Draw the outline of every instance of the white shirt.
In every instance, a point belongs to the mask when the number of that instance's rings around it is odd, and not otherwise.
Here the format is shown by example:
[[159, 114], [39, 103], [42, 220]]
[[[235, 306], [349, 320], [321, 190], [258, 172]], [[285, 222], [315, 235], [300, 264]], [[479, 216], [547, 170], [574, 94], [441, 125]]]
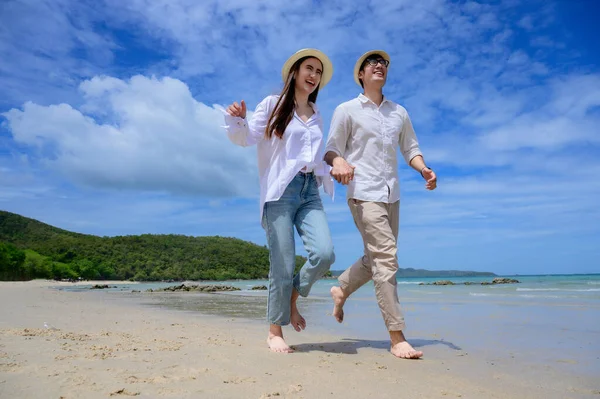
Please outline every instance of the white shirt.
[[225, 112], [225, 120], [228, 137], [234, 143], [241, 146], [257, 145], [257, 152], [260, 186], [260, 212], [261, 220], [265, 202], [278, 200], [297, 173], [303, 169], [314, 172], [319, 186], [322, 184], [326, 193], [333, 196], [334, 190], [333, 181], [329, 173], [331, 168], [323, 161], [324, 153], [324, 145], [321, 115], [315, 104], [311, 103], [314, 113], [306, 123], [295, 113], [285, 130], [282, 139], [273, 134], [270, 140], [265, 138], [265, 132], [266, 126], [278, 100], [279, 96], [273, 95], [264, 99], [257, 107], [249, 121], [238, 117], [233, 117]]
[[367, 201], [390, 203], [396, 202], [400, 198], [397, 151], [399, 147], [405, 161], [410, 165], [410, 160], [421, 153], [413, 127], [407, 112], [402, 106], [386, 99], [378, 106], [361, 93], [359, 96], [338, 106], [333, 115], [328, 139], [325, 152], [333, 151], [355, 167], [354, 178], [347, 187], [347, 199], [352, 198]]

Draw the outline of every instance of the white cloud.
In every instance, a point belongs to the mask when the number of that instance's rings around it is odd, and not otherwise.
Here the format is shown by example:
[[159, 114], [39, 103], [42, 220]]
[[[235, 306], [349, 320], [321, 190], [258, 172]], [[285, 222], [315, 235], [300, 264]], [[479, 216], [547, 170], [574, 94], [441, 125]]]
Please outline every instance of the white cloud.
[[113, 60], [113, 51], [118, 48], [110, 34], [98, 31], [96, 22], [102, 18], [100, 6], [96, 9], [85, 2], [70, 0], [36, 1], [27, 0], [1, 1], [0, 8], [0, 85], [2, 92], [0, 99], [0, 106], [34, 100], [47, 105], [58, 98], [70, 101], [74, 100], [73, 94], [80, 78], [92, 76], [100, 70], [109, 68]]
[[[593, 202], [600, 194], [598, 184], [599, 76], [592, 66], [559, 76], [555, 62], [558, 55], [578, 66], [568, 33], [552, 21], [557, 10], [541, 1], [532, 4], [505, 0], [488, 4], [442, 0], [408, 1], [279, 1], [107, 0], [96, 2], [14, 0], [0, 3], [0, 111], [14, 108], [4, 114], [11, 139], [0, 129], [0, 144], [10, 156], [0, 155], [0, 206], [78, 231], [107, 234], [154, 232], [194, 234], [227, 234], [262, 242], [265, 238], [257, 220], [256, 198], [246, 200], [229, 197], [254, 197], [258, 190], [254, 150], [237, 148], [226, 139], [220, 114], [211, 104], [245, 99], [250, 106], [280, 88], [279, 70], [284, 60], [298, 48], [315, 46], [329, 54], [336, 68], [332, 83], [318, 97], [326, 124], [334, 106], [359, 92], [350, 75], [356, 57], [370, 48], [386, 48], [393, 58], [385, 95], [408, 107], [426, 158], [440, 174], [439, 190], [427, 193], [414, 171], [403, 185], [401, 256], [413, 266], [442, 268], [470, 256], [478, 267], [478, 255], [493, 257], [500, 271], [516, 250], [545, 244], [565, 235], [597, 237], [598, 211]], [[338, 188], [335, 203], [324, 200], [342, 268], [362, 247], [344, 200], [344, 190]], [[580, 248], [574, 245], [566, 252], [571, 257]], [[99, 189], [106, 187], [128, 189], [121, 192]], [[518, 264], [537, 260], [523, 257]], [[559, 54], [551, 50], [564, 47]]]
[[[534, 157], [547, 172], [552, 172], [555, 168], [553, 160], [570, 149], [591, 146], [596, 152], [600, 146], [600, 137], [597, 133], [597, 127], [600, 123], [600, 115], [597, 111], [600, 106], [600, 75], [573, 75], [554, 78], [545, 85], [508, 92], [489, 87], [481, 91], [472, 90], [473, 97], [463, 97], [462, 109], [471, 109], [470, 113], [463, 114], [459, 113], [458, 128], [454, 124], [440, 125], [443, 130], [426, 136], [428, 144], [427, 157], [433, 162], [465, 167], [478, 166], [503, 166], [513, 168]], [[592, 160], [592, 166], [600, 163], [596, 160]]]
[[597, 127], [600, 122], [600, 115], [591, 111], [600, 105], [600, 76], [596, 75], [579, 76], [575, 75], [553, 81], [546, 100], [535, 105], [528, 105], [534, 109], [508, 120], [496, 129], [480, 137], [482, 145], [493, 151], [514, 150], [524, 148], [530, 148], [544, 150], [552, 150], [563, 149], [569, 145], [580, 144], [600, 144], [600, 138], [597, 133]]
[[[12, 98], [23, 99], [22, 91], [48, 90], [54, 79], [40, 78], [47, 70], [70, 81], [56, 81], [61, 90], [76, 87], [80, 78], [88, 78], [97, 74], [99, 69], [119, 77], [109, 59], [120, 60], [119, 40], [109, 29], [115, 28], [131, 32], [137, 47], [155, 49], [168, 56], [168, 60], [153, 61], [145, 69], [158, 72], [160, 76], [173, 76], [187, 82], [196, 97], [200, 94], [212, 101], [231, 101], [233, 97], [245, 96], [250, 103], [256, 103], [266, 95], [279, 89], [279, 68], [288, 55], [302, 47], [315, 46], [330, 54], [336, 69], [334, 76], [335, 91], [327, 89], [322, 97], [329, 97], [332, 103], [339, 103], [355, 93], [357, 89], [350, 75], [353, 62], [359, 54], [374, 47], [387, 49], [393, 60], [387, 92], [399, 100], [410, 100], [410, 106], [425, 120], [432, 120], [438, 108], [462, 110], [470, 105], [482, 84], [513, 85], [518, 78], [528, 84], [530, 75], [544, 73], [544, 63], [527, 59], [523, 52], [516, 52], [524, 62], [511, 65], [510, 48], [514, 21], [503, 15], [514, 7], [510, 2], [487, 5], [470, 2], [462, 4], [441, 0], [388, 2], [376, 0], [369, 1], [283, 2], [272, 0], [248, 1], [134, 0], [126, 2], [107, 0], [97, 7], [62, 0], [43, 7], [43, 12], [30, 12], [26, 2], [16, 2], [21, 6], [14, 13], [31, 15], [29, 23], [18, 20], [13, 24], [31, 26], [19, 34], [19, 41], [7, 40], [9, 51], [0, 52], [4, 59], [16, 60], [8, 76], [28, 72], [19, 79], [10, 79]], [[26, 49], [41, 47], [52, 62], [33, 69], [29, 66], [45, 60], [38, 56], [33, 63], [17, 58], [15, 54], [33, 54]], [[99, 31], [92, 23], [101, 19], [108, 28], [106, 32]], [[29, 99], [45, 105], [56, 102], [36, 101], [37, 95], [30, 94]], [[70, 96], [67, 103], [73, 104], [80, 99]], [[90, 55], [105, 54], [91, 62]], [[70, 18], [73, 9], [78, 18]], [[370, 28], [376, 20], [378, 29]], [[43, 20], [44, 12], [51, 17]], [[76, 57], [83, 52], [87, 57]]]
[[546, 36], [535, 36], [531, 38], [530, 42], [531, 46], [535, 47], [548, 48], [555, 48], [560, 49], [565, 47], [564, 43], [556, 42], [550, 37]]
[[528, 31], [530, 31], [534, 29], [534, 24], [533, 19], [531, 15], [527, 15], [523, 17], [517, 22], [517, 25], [524, 29]]
[[41, 163], [58, 170], [78, 182], [92, 186], [181, 193], [191, 193], [212, 196], [231, 196], [254, 197], [257, 192], [255, 150], [239, 148], [230, 143], [223, 128], [223, 115], [220, 110], [196, 101], [185, 84], [178, 80], [169, 78], [158, 79], [141, 76], [135, 76], [128, 81], [107, 77], [96, 77], [81, 84], [84, 103], [80, 111], [66, 104], [43, 106], [28, 102], [21, 109], [13, 109], [5, 113], [7, 124], [17, 143], [37, 148], [35, 158]]

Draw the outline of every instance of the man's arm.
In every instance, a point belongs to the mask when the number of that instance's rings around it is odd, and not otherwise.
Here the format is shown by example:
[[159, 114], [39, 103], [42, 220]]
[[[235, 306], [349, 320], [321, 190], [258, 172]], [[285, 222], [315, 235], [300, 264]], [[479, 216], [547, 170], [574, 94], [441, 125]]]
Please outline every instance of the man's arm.
[[434, 190], [437, 185], [437, 177], [434, 171], [428, 167], [426, 165], [422, 155], [418, 155], [411, 159], [409, 163], [411, 167], [420, 173], [422, 177], [426, 180], [426, 189], [430, 190]]
[[353, 179], [354, 173], [354, 166], [350, 165], [342, 156], [345, 150], [347, 142], [351, 129], [348, 116], [341, 107], [337, 107], [333, 114], [324, 157], [325, 162], [332, 167], [331, 174], [335, 179], [339, 183], [346, 185]]
[[414, 169], [419, 172], [426, 181], [426, 189], [431, 190], [435, 189], [437, 185], [437, 178], [434, 172], [427, 166], [421, 153], [413, 126], [407, 113], [400, 136], [399, 141], [400, 150], [408, 164]]
[[414, 169], [420, 173], [427, 167], [425, 163], [424, 159], [422, 155], [417, 155], [410, 160], [409, 165]]
[[333, 167], [333, 161], [337, 158], [343, 158], [335, 152], [333, 151], [329, 151], [325, 154], [324, 159], [325, 161], [328, 165]]
[[331, 174], [334, 178], [339, 183], [346, 185], [353, 179], [355, 166], [350, 165], [343, 157], [332, 151], [328, 151], [325, 156], [325, 162], [331, 166], [332, 166]]

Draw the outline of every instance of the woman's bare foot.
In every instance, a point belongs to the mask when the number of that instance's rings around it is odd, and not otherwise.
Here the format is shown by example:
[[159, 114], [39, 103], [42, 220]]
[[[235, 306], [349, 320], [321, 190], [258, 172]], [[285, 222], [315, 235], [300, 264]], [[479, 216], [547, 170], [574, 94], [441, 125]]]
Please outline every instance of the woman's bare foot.
[[390, 331], [391, 345], [391, 353], [395, 356], [399, 358], [408, 359], [417, 359], [423, 357], [423, 352], [415, 350], [406, 340], [402, 331]]
[[335, 286], [331, 288], [330, 292], [334, 303], [333, 315], [339, 323], [343, 322], [344, 315], [343, 306], [346, 300], [346, 297], [343, 291], [340, 287]]
[[290, 321], [293, 328], [298, 332], [303, 331], [306, 327], [306, 321], [301, 315], [298, 310], [297, 305], [297, 300], [299, 296], [299, 292], [294, 288], [292, 293], [291, 300], [291, 312]]
[[270, 326], [269, 333], [267, 341], [269, 347], [271, 351], [279, 353], [292, 353], [294, 350], [287, 345], [284, 340], [281, 326], [271, 324]]
[[291, 305], [291, 314], [290, 321], [293, 328], [298, 332], [303, 331], [306, 327], [306, 322], [302, 315], [299, 312], [295, 303]]

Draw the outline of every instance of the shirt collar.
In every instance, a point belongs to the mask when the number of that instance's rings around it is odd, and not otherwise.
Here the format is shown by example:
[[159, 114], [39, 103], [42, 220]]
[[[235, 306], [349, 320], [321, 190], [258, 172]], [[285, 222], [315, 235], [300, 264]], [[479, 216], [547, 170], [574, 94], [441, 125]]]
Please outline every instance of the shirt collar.
[[[366, 96], [362, 93], [360, 93], [358, 97], [359, 101], [364, 104], [369, 103], [376, 105], [373, 101], [372, 101]], [[383, 98], [383, 100], [381, 104], [382, 105], [389, 101], [384, 95]]]
[[[319, 108], [318, 108], [316, 104], [310, 101], [309, 100], [309, 104], [313, 109], [315, 114], [320, 114]], [[279, 99], [280, 95], [276, 95], [278, 96], [275, 98]]]

